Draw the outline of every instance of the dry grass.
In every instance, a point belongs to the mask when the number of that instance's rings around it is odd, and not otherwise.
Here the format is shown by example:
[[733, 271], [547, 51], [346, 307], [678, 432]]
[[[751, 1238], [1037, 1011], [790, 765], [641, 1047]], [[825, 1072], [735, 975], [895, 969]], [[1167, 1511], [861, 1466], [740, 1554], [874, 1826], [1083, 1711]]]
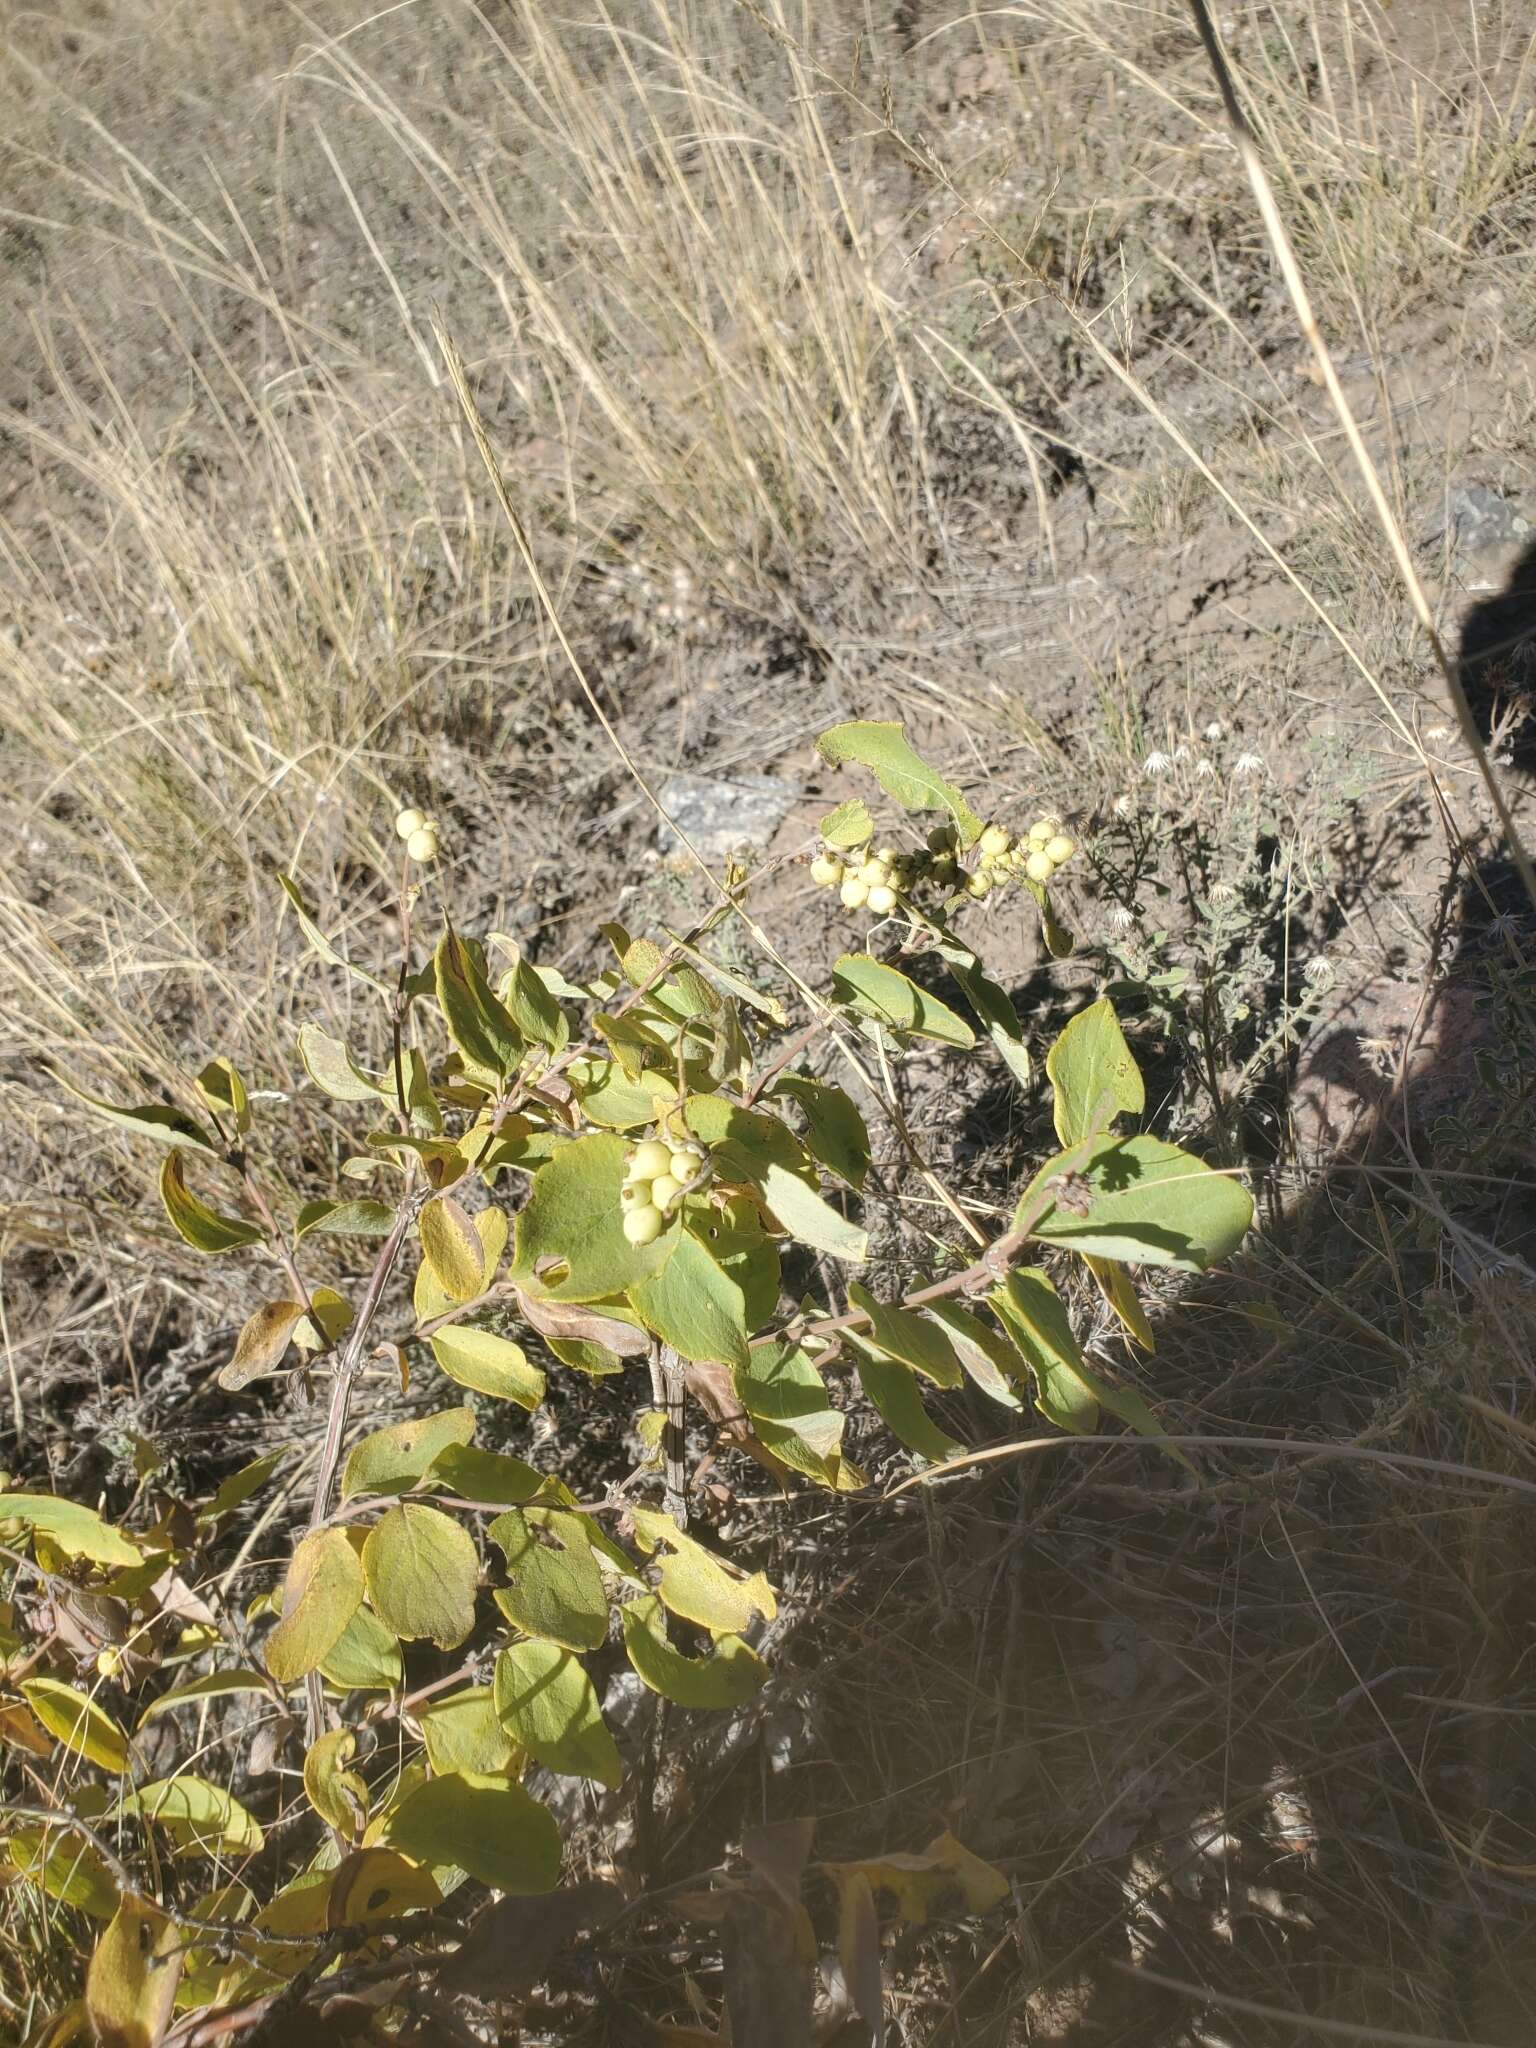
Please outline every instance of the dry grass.
[[[1405, 938], [1384, 903], [1427, 856], [1417, 765], [1356, 687], [1358, 670], [1410, 721], [1424, 693], [1425, 656], [1296, 336], [1182, 8], [1053, 0], [1001, 11], [754, 6], [611, 0], [577, 19], [527, 0], [276, 10], [85, 0], [47, 12], [0, 3], [0, 90], [17, 117], [0, 150], [0, 727], [10, 859], [0, 890], [4, 1333], [24, 1429], [43, 1428], [45, 1371], [83, 1355], [104, 1399], [165, 1334], [207, 1337], [206, 1277], [152, 1225], [152, 1163], [63, 1103], [51, 1069], [104, 1093], [183, 1088], [190, 1061], [223, 1050], [292, 1103], [276, 1170], [327, 1170], [339, 1131], [299, 1088], [291, 1029], [315, 1004], [363, 1038], [347, 986], [306, 963], [272, 876], [292, 870], [351, 952], [391, 952], [388, 813], [407, 790], [444, 814], [460, 911], [566, 960], [649, 857], [646, 830], [567, 680], [459, 421], [430, 333], [438, 309], [458, 342], [561, 615], [642, 768], [792, 765], [820, 713], [907, 714], [967, 781], [1176, 815], [1140, 765], [1221, 719], [1271, 766], [1262, 818], [1233, 790], [1209, 805], [1217, 857], [1242, 884], [1274, 836], [1298, 873], [1284, 942], [1426, 973], [1422, 901]], [[1513, 1534], [1474, 1487], [1436, 1491], [1411, 1594], [1393, 1582], [1404, 1503], [1390, 1481], [1269, 1482], [1237, 1458], [1209, 1498], [1168, 1513], [1147, 1466], [1104, 1478], [1067, 1466], [901, 1527], [824, 1623], [823, 1748], [802, 1789], [852, 1839], [993, 1805], [1028, 1840], [1011, 1855], [1026, 1909], [1006, 1967], [964, 1955], [913, 1994], [914, 2039], [1066, 2040], [1095, 1999], [1118, 2040], [1289, 2042], [1280, 2024], [1118, 2007], [1108, 1955], [1362, 2026], [1473, 2037], [1474, 1910], [1524, 1880], [1523, 1783], [1484, 1724], [1525, 1709], [1518, 1676], [1466, 1621], [1517, 1627]], [[1399, 517], [1417, 542], [1451, 477], [1519, 487], [1536, 450], [1533, 39], [1520, 6], [1285, 2], [1240, 11], [1230, 39], [1281, 208]], [[1279, 1149], [1273, 1191], [1306, 1202], [1330, 1255], [1262, 1253], [1235, 1296], [1185, 1307], [1152, 1390], [1193, 1426], [1333, 1433], [1524, 1474], [1527, 1310], [1466, 1272], [1465, 1234], [1490, 1218], [1416, 1166], [1319, 1190]], [[1232, 1888], [1277, 1889], [1265, 1857], [1289, 1857], [1326, 1938]], [[1529, 1998], [1515, 1941], [1479, 2037], [1513, 2041]], [[1006, 1179], [1030, 1122], [980, 1103], [985, 1175]], [[1250, 1967], [1210, 1916], [1222, 1888], [1261, 1931]], [[947, 1609], [973, 1661], [960, 1685], [926, 1638]], [[1424, 542], [1421, 562], [1448, 617], [1460, 568]], [[1166, 1098], [1193, 1121], [1201, 1084], [1172, 1050]], [[1148, 869], [1148, 899], [1192, 907], [1188, 875]], [[866, 1737], [896, 1694], [921, 1706], [889, 1742]], [[1310, 1848], [1274, 1844], [1304, 1785]], [[1279, 556], [1336, 633], [1278, 578]], [[1212, 1814], [1240, 1846], [1210, 1855]], [[1446, 772], [1475, 817], [1466, 762]]]

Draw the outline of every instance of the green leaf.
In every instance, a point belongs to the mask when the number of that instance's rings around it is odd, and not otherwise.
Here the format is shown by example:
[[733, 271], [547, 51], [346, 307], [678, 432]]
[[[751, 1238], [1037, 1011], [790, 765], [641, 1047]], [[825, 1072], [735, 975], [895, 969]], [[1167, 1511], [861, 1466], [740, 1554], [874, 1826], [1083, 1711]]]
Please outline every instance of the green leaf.
[[262, 1242], [264, 1234], [259, 1227], [235, 1218], [227, 1217], [209, 1208], [186, 1188], [184, 1154], [174, 1148], [166, 1157], [160, 1174], [160, 1191], [163, 1204], [177, 1233], [198, 1252], [210, 1255], [247, 1247]]
[[245, 1135], [251, 1124], [248, 1093], [241, 1075], [229, 1060], [216, 1057], [205, 1066], [196, 1081], [197, 1092], [211, 1112], [236, 1135]]
[[769, 1621], [777, 1614], [776, 1596], [763, 1573], [737, 1576], [695, 1539], [680, 1530], [667, 1514], [638, 1507], [632, 1510], [636, 1537], [646, 1554], [657, 1556], [660, 1568], [658, 1591], [668, 1609], [714, 1634], [743, 1634], [756, 1614]]
[[901, 1443], [931, 1463], [940, 1463], [956, 1453], [961, 1447], [932, 1421], [923, 1406], [912, 1370], [853, 1339], [858, 1355], [857, 1374], [864, 1392]]
[[504, 1506], [521, 1505], [531, 1499], [546, 1483], [543, 1475], [523, 1460], [512, 1455], [489, 1452], [454, 1441], [436, 1455], [428, 1469], [428, 1482], [461, 1499]]
[[[1238, 1246], [1252, 1221], [1253, 1203], [1246, 1190], [1230, 1175], [1219, 1173], [1194, 1156], [1149, 1135], [1105, 1139], [1078, 1169], [1088, 1184], [1088, 1210], [1082, 1215], [1056, 1201], [1036, 1221], [1032, 1235], [1052, 1245], [1129, 1263], [1163, 1265], [1201, 1272], [1227, 1258]], [[1043, 1167], [1021, 1202], [1021, 1211], [1031, 1203], [1036, 1192], [1071, 1166], [1060, 1157]]]
[[[120, 1894], [111, 1872], [95, 1850], [70, 1830], [41, 1826], [9, 1827], [3, 1849], [18, 1872], [40, 1887], [51, 1898], [100, 1919], [110, 1920], [118, 1909]], [[39, 2039], [46, 2044], [50, 2038], [46, 2032]]]
[[455, 1305], [471, 1300], [481, 1292], [485, 1259], [484, 1248], [473, 1221], [451, 1196], [443, 1195], [427, 1202], [421, 1210], [418, 1225], [423, 1252], [444, 1295]]
[[354, 1313], [350, 1304], [331, 1287], [318, 1286], [310, 1290], [310, 1315], [304, 1317], [296, 1326], [293, 1333], [293, 1342], [303, 1350], [317, 1352], [335, 1344], [352, 1325]]
[[973, 955], [956, 958], [957, 947], [941, 946], [940, 950], [951, 974], [987, 1031], [992, 1043], [1019, 1084], [1026, 1087], [1032, 1084], [1034, 1070], [1033, 1063], [1018, 1015], [1006, 991], [983, 971]]
[[1098, 1401], [1088, 1382], [1086, 1366], [1066, 1309], [1049, 1277], [1040, 1268], [1015, 1269], [992, 1293], [988, 1302], [1029, 1364], [1036, 1383], [1035, 1400], [1040, 1412], [1058, 1427], [1074, 1433], [1091, 1433], [1098, 1420]]
[[264, 1485], [289, 1454], [290, 1446], [283, 1446], [247, 1463], [223, 1481], [212, 1498], [198, 1513], [198, 1523], [212, 1523], [239, 1507]]
[[707, 1248], [685, 1228], [674, 1235], [671, 1254], [657, 1272], [629, 1289], [629, 1300], [650, 1329], [684, 1358], [697, 1363], [717, 1362], [732, 1364], [746, 1360], [747, 1338], [742, 1290], [729, 1278]]
[[472, 1409], [460, 1406], [391, 1426], [363, 1438], [350, 1452], [343, 1474], [341, 1493], [344, 1500], [359, 1494], [381, 1494], [404, 1491], [417, 1482], [449, 1446], [470, 1444], [477, 1424]]
[[528, 1202], [516, 1218], [515, 1274], [538, 1278], [543, 1291], [557, 1300], [593, 1301], [625, 1291], [662, 1266], [672, 1249], [670, 1232], [645, 1248], [630, 1245], [623, 1232], [620, 1200], [626, 1145], [619, 1136], [600, 1131], [571, 1142], [544, 1165], [534, 1177]]
[[280, 1684], [290, 1685], [317, 1667], [333, 1648], [362, 1602], [365, 1577], [355, 1550], [342, 1528], [316, 1530], [303, 1537], [296, 1547], [285, 1578], [281, 1617], [265, 1644], [266, 1669]]
[[525, 1040], [543, 1045], [553, 1053], [561, 1052], [569, 1041], [569, 1023], [559, 1003], [538, 973], [517, 951], [512, 965], [503, 976], [499, 988], [500, 999], [515, 1027]]
[[584, 1517], [563, 1509], [532, 1506], [507, 1512], [490, 1525], [489, 1537], [504, 1553], [511, 1585], [495, 1592], [496, 1603], [506, 1617], [528, 1635], [543, 1638], [573, 1650], [595, 1650], [606, 1640], [609, 1601]]
[[799, 1241], [835, 1257], [854, 1263], [864, 1262], [868, 1253], [868, 1232], [848, 1220], [819, 1193], [795, 1175], [775, 1163], [768, 1166], [759, 1181], [765, 1201], [780, 1225]]
[[395, 1223], [395, 1211], [386, 1204], [370, 1197], [342, 1200], [315, 1199], [303, 1205], [297, 1215], [294, 1236], [297, 1243], [312, 1232], [375, 1238], [387, 1236]]
[[620, 1608], [626, 1650], [633, 1670], [650, 1690], [685, 1707], [711, 1709], [741, 1706], [759, 1691], [767, 1676], [767, 1666], [738, 1635], [718, 1637], [711, 1655], [693, 1659], [680, 1653], [667, 1638], [664, 1604], [649, 1594]]
[[881, 1304], [859, 1282], [851, 1282], [848, 1289], [849, 1306], [865, 1311], [870, 1327], [849, 1333], [862, 1351], [868, 1345], [920, 1373], [941, 1388], [955, 1388], [963, 1382], [961, 1368], [945, 1332], [927, 1316], [905, 1308]]
[[593, 1683], [578, 1658], [554, 1642], [532, 1640], [510, 1645], [499, 1654], [495, 1668], [494, 1693], [496, 1713], [507, 1732], [540, 1763], [556, 1773], [591, 1779], [613, 1790], [623, 1783], [623, 1763], [602, 1715]]
[[318, 926], [308, 908], [297, 884], [288, 875], [279, 873], [277, 878], [294, 910], [304, 936], [313, 950], [329, 964], [336, 966], [361, 983], [386, 996], [394, 993], [383, 981], [366, 970], [355, 965], [339, 953]]
[[866, 954], [845, 954], [835, 964], [832, 977], [835, 995], [853, 1011], [899, 1033], [965, 1049], [975, 1045], [975, 1033], [955, 1011], [900, 972]]
[[430, 1341], [437, 1362], [449, 1379], [493, 1398], [510, 1401], [530, 1411], [538, 1407], [544, 1397], [546, 1381], [543, 1371], [529, 1363], [523, 1349], [515, 1343], [478, 1328], [451, 1325], [434, 1334]]
[[294, 1301], [282, 1300], [263, 1304], [252, 1313], [240, 1331], [233, 1356], [217, 1375], [219, 1386], [230, 1393], [240, 1391], [253, 1380], [275, 1370], [281, 1364], [298, 1325], [305, 1317], [304, 1305]]
[[85, 1505], [60, 1497], [23, 1492], [0, 1492], [0, 1523], [13, 1519], [44, 1535], [65, 1555], [109, 1565], [138, 1565], [141, 1554], [135, 1543]]
[[62, 1075], [54, 1075], [59, 1084], [78, 1100], [110, 1121], [140, 1137], [146, 1137], [167, 1145], [182, 1146], [215, 1154], [219, 1150], [212, 1137], [190, 1117], [168, 1105], [154, 1104], [125, 1108], [92, 1096], [77, 1088]]
[[1071, 1019], [1047, 1054], [1046, 1069], [1054, 1089], [1053, 1116], [1059, 1142], [1065, 1149], [1108, 1127], [1118, 1112], [1141, 1114], [1146, 1101], [1142, 1077], [1108, 998], [1099, 1000]]
[[568, 1073], [584, 1114], [590, 1122], [613, 1130], [628, 1130], [651, 1123], [677, 1100], [676, 1084], [663, 1072], [648, 1070], [631, 1080], [613, 1060], [585, 1060], [573, 1063]]
[[354, 1061], [344, 1042], [331, 1036], [312, 1023], [306, 1022], [299, 1027], [297, 1042], [300, 1059], [310, 1077], [327, 1096], [342, 1102], [372, 1101], [383, 1097], [394, 1100], [393, 1081], [369, 1074]]
[[138, 1815], [164, 1829], [182, 1852], [232, 1859], [258, 1852], [263, 1846], [263, 1833], [252, 1815], [222, 1787], [195, 1776], [185, 1775], [146, 1784], [123, 1798], [122, 1811]]
[[855, 1104], [843, 1089], [799, 1073], [785, 1073], [775, 1083], [773, 1094], [787, 1096], [799, 1105], [807, 1119], [807, 1146], [823, 1166], [858, 1190], [863, 1188], [872, 1159], [867, 1125]]
[[558, 1881], [561, 1858], [560, 1834], [553, 1815], [518, 1785], [488, 1774], [456, 1772], [432, 1778], [415, 1789], [390, 1813], [385, 1824], [386, 1838], [411, 1858], [436, 1867], [458, 1868], [485, 1884], [509, 1894], [525, 1895], [552, 1890]]
[[324, 1679], [341, 1690], [393, 1690], [401, 1684], [403, 1673], [403, 1662], [399, 1642], [369, 1609], [360, 1606], [318, 1667]]
[[768, 1234], [758, 1204], [748, 1197], [736, 1197], [722, 1209], [709, 1208], [693, 1214], [690, 1227], [728, 1277], [741, 1292], [746, 1329], [756, 1329], [774, 1316], [780, 1299], [782, 1273], [778, 1246]]
[[455, 1648], [469, 1637], [474, 1625], [479, 1559], [474, 1540], [458, 1522], [433, 1508], [407, 1503], [388, 1510], [369, 1533], [363, 1548], [362, 1564], [372, 1607], [382, 1621], [402, 1640], [429, 1639], [443, 1650]]
[[803, 1349], [785, 1342], [751, 1349], [746, 1365], [733, 1371], [733, 1389], [763, 1445], [790, 1468], [833, 1490], [846, 1491], [864, 1483], [861, 1475], [845, 1464], [840, 1453], [845, 1419], [829, 1402], [824, 1379]]
[[511, 1775], [519, 1765], [519, 1752], [497, 1715], [493, 1691], [489, 1686], [478, 1686], [422, 1702], [415, 1711], [433, 1773], [439, 1777], [451, 1772], [468, 1772], [492, 1775]]
[[51, 1678], [40, 1677], [21, 1681], [20, 1690], [38, 1720], [70, 1753], [81, 1756], [110, 1772], [121, 1774], [127, 1770], [129, 1762], [128, 1738], [114, 1720], [87, 1695]]
[[782, 1003], [772, 994], [760, 989], [740, 975], [699, 951], [683, 936], [667, 928], [666, 933], [670, 947], [691, 963], [705, 976], [729, 995], [766, 1016], [781, 1029], [787, 1026], [788, 1016]]
[[173, 1688], [154, 1701], [140, 1713], [138, 1725], [140, 1729], [154, 1717], [186, 1704], [208, 1698], [255, 1692], [268, 1694], [269, 1680], [260, 1672], [243, 1666], [202, 1675]]
[[899, 722], [853, 721], [833, 727], [819, 736], [816, 745], [823, 758], [833, 765], [851, 761], [870, 768], [886, 792], [906, 808], [920, 811], [946, 810], [954, 820], [961, 845], [968, 848], [980, 834], [983, 825], [957, 789], [932, 770], [911, 747]]
[[930, 1303], [926, 1312], [943, 1326], [959, 1361], [973, 1382], [998, 1404], [1017, 1410], [1022, 1404], [1014, 1384], [1028, 1379], [1028, 1369], [1018, 1351], [1001, 1335], [966, 1308], [948, 1299]]
[[452, 1040], [470, 1064], [503, 1079], [518, 1068], [525, 1049], [523, 1036], [489, 985], [476, 950], [450, 929], [444, 935], [434, 955], [435, 984], [439, 1003]]
[[1039, 911], [1042, 935], [1047, 951], [1052, 958], [1060, 959], [1070, 957], [1074, 950], [1074, 938], [1059, 922], [1055, 915], [1047, 887], [1026, 878], [1023, 886], [1034, 897]]
[[863, 798], [853, 798], [839, 805], [820, 822], [820, 836], [827, 845], [842, 849], [866, 845], [874, 835], [874, 821]]

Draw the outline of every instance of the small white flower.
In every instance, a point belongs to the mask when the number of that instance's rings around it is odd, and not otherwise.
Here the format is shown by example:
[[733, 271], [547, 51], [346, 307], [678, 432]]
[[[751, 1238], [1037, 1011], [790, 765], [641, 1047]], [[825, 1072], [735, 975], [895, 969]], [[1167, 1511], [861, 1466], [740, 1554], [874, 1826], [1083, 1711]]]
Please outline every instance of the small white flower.
[[1202, 757], [1197, 761], [1195, 772], [1198, 779], [1209, 779], [1215, 776], [1216, 771], [1214, 765], [1208, 758]]
[[1136, 922], [1134, 914], [1127, 906], [1116, 904], [1109, 913], [1109, 924], [1117, 931], [1126, 931]]
[[1213, 885], [1210, 892], [1210, 899], [1213, 905], [1225, 904], [1234, 901], [1237, 895], [1237, 888], [1230, 880], [1220, 880]]
[[1265, 763], [1260, 755], [1248, 751], [1239, 756], [1234, 766], [1234, 774], [1241, 779], [1265, 772]]
[[1163, 751], [1153, 751], [1143, 763], [1143, 772], [1150, 777], [1159, 777], [1166, 773], [1173, 764], [1173, 758]]
[[1213, 720], [1203, 729], [1203, 737], [1209, 742], [1219, 741], [1224, 735], [1225, 728], [1219, 720]]
[[1307, 962], [1303, 970], [1304, 978], [1317, 989], [1326, 989], [1332, 986], [1334, 979], [1334, 969], [1330, 961], [1324, 956], [1317, 956]]
[[1181, 762], [1188, 759], [1189, 754], [1189, 750], [1187, 746], [1181, 744], [1175, 750], [1173, 759], [1177, 762]]
[[1134, 798], [1128, 794], [1123, 794], [1116, 799], [1113, 806], [1115, 815], [1123, 819], [1134, 815], [1136, 808], [1136, 803]]
[[1452, 737], [1452, 728], [1442, 724], [1438, 724], [1429, 728], [1425, 731], [1424, 738], [1428, 741], [1436, 743], [1446, 741]]

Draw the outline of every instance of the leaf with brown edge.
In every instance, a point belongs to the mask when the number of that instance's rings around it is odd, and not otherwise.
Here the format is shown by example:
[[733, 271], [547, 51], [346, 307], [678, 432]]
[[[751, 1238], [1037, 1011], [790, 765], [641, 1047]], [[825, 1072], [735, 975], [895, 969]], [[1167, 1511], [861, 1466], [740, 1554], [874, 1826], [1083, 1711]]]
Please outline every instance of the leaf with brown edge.
[[326, 1925], [328, 1929], [372, 1925], [400, 1918], [412, 1912], [430, 1910], [442, 1902], [442, 1893], [431, 1872], [408, 1860], [394, 1849], [372, 1845], [344, 1856], [337, 1867], [326, 1898]]
[[549, 1339], [598, 1343], [621, 1358], [647, 1356], [650, 1341], [645, 1331], [595, 1307], [546, 1299], [533, 1291], [518, 1286], [514, 1292], [519, 1311], [528, 1325]]
[[219, 1386], [229, 1392], [239, 1392], [255, 1378], [277, 1369], [288, 1348], [295, 1328], [306, 1312], [302, 1304], [285, 1299], [259, 1306], [247, 1320], [238, 1336], [233, 1356], [217, 1375]]
[[356, 1750], [356, 1738], [352, 1730], [344, 1727], [320, 1735], [308, 1749], [303, 1766], [303, 1784], [310, 1804], [327, 1825], [341, 1835], [356, 1840], [366, 1823], [369, 1803], [367, 1783], [356, 1773], [347, 1768]]
[[183, 1943], [174, 1922], [146, 1901], [126, 1896], [96, 1945], [85, 1977], [85, 2000], [96, 2048], [158, 2048], [171, 2019], [182, 1963]]
[[309, 1533], [297, 1545], [285, 1579], [281, 1618], [265, 1644], [265, 1661], [269, 1672], [280, 1684], [292, 1684], [322, 1663], [341, 1637], [362, 1601], [365, 1589], [363, 1568], [345, 1532], [338, 1527]]
[[421, 1211], [418, 1224], [423, 1253], [438, 1284], [453, 1304], [469, 1301], [481, 1292], [486, 1250], [470, 1217], [452, 1196], [440, 1195], [428, 1202]]

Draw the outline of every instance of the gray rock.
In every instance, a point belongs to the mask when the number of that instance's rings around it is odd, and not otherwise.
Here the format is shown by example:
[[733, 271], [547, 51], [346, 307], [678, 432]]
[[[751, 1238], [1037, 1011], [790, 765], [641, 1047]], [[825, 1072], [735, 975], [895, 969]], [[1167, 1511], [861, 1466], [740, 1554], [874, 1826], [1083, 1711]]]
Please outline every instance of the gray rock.
[[1536, 527], [1511, 501], [1489, 487], [1476, 483], [1449, 487], [1442, 509], [1429, 528], [1428, 538], [1436, 542], [1449, 533], [1455, 547], [1466, 552], [1487, 552], [1524, 540], [1536, 532]]
[[[661, 802], [681, 830], [707, 860], [721, 860], [744, 847], [765, 848], [781, 822], [804, 793], [796, 786], [767, 777], [748, 775], [714, 778], [676, 773], [658, 792]], [[664, 825], [661, 831], [661, 849], [669, 854], [681, 850], [682, 842], [677, 832]]]

